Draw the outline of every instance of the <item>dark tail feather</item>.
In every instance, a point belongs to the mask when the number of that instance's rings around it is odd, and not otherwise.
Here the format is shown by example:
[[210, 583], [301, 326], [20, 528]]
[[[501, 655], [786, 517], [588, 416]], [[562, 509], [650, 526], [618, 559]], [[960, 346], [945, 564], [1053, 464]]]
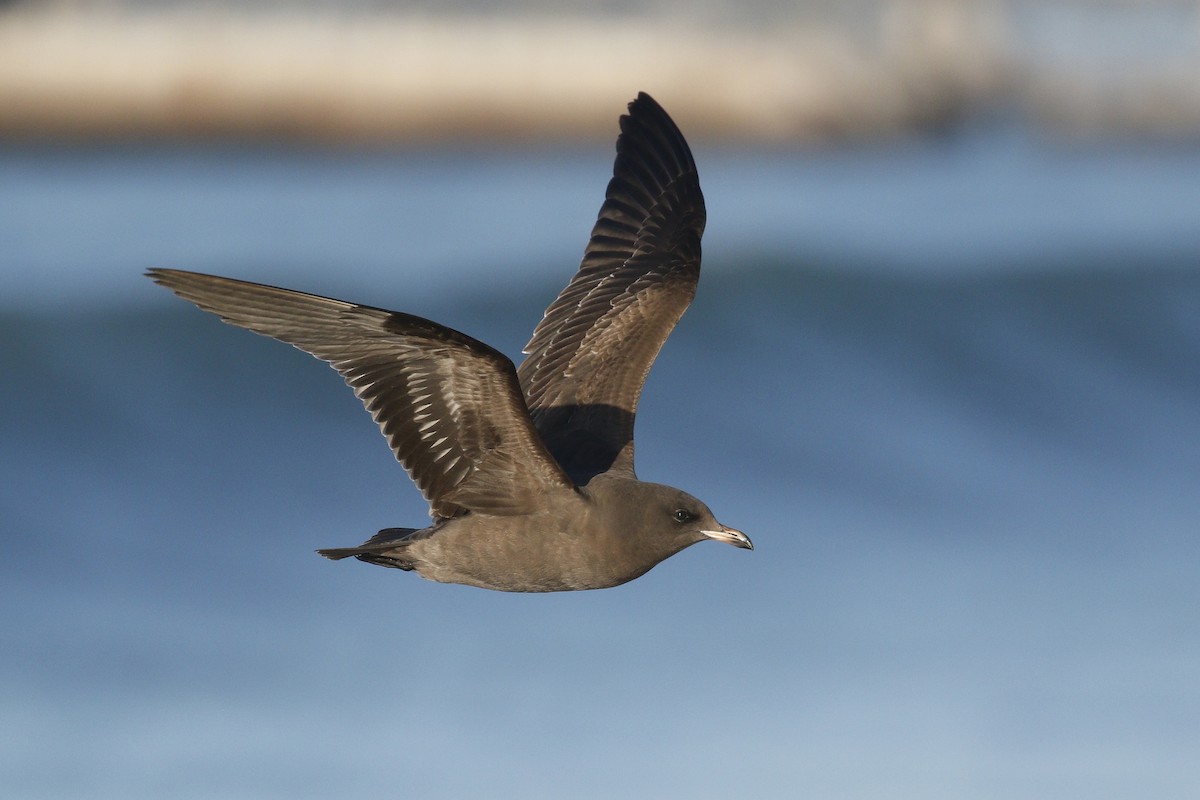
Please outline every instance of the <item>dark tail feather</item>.
[[358, 547], [318, 549], [316, 553], [331, 560], [340, 560], [352, 556], [367, 562], [409, 570], [413, 568], [411, 564], [395, 554], [383, 555], [388, 551], [393, 551], [402, 546], [406, 538], [418, 529], [405, 528], [388, 528], [381, 531]]
[[418, 529], [403, 528], [387, 528], [381, 530], [361, 545], [362, 548], [384, 545], [389, 545], [394, 546], [400, 544], [403, 540], [408, 538], [411, 534], [415, 533]]
[[350, 548], [338, 548], [318, 549], [316, 552], [320, 555], [331, 560], [340, 560], [351, 556], [355, 556], [368, 551], [358, 547], [352, 547]]

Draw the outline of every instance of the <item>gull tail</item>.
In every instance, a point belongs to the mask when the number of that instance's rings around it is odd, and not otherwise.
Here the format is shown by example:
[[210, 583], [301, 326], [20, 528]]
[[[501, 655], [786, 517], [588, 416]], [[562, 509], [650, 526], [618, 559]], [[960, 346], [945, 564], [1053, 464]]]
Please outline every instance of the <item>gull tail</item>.
[[402, 555], [409, 536], [418, 530], [407, 528], [389, 528], [382, 530], [362, 545], [355, 547], [318, 549], [316, 553], [331, 560], [340, 560], [352, 556], [369, 563], [411, 571], [415, 567], [410, 559], [405, 559]]

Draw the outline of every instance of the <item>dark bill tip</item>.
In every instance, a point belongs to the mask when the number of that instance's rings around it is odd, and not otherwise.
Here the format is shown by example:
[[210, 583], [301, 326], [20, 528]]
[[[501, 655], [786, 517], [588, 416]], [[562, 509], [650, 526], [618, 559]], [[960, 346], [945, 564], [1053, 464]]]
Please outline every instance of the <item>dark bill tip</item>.
[[724, 542], [743, 549], [754, 550], [752, 542], [745, 534], [740, 531], [721, 525], [718, 530], [713, 531], [705, 530], [700, 532], [707, 537], [717, 541]]

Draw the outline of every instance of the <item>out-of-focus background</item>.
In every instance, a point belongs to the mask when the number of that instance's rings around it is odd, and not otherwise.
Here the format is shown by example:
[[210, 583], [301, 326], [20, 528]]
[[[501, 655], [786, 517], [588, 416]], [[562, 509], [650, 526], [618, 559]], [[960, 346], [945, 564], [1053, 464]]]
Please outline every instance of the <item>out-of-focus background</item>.
[[[883, 0], [720, 2], [37, 2], [0, 3], [0, 787], [17, 798], [426, 797], [1197, 798], [1200, 783], [1200, 5], [1152, 0]], [[655, 94], [691, 139], [710, 209], [701, 292], [652, 371], [638, 420], [639, 475], [692, 490], [757, 543], [753, 554], [713, 544], [694, 546], [630, 585], [600, 592], [524, 597], [435, 584], [395, 571], [318, 559], [313, 548], [356, 543], [381, 527], [419, 524], [427, 511], [366, 414], [331, 370], [292, 349], [219, 324], [140, 277], [150, 265], [214, 272], [422, 314], [478, 336], [515, 357], [546, 306], [576, 268], [609, 174], [617, 117], [639, 89]]]

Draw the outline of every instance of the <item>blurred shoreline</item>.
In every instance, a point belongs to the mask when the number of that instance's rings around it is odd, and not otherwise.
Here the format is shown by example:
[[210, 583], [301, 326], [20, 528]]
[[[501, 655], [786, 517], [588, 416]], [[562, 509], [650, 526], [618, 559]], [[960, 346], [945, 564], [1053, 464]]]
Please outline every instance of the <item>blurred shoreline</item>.
[[[722, 26], [668, 16], [456, 15], [311, 8], [17, 6], [0, 12], [0, 140], [94, 140], [136, 138], [235, 138], [367, 142], [555, 139], [610, 136], [613, 114], [640, 89], [655, 95], [699, 137], [772, 144], [820, 142], [943, 129], [984, 113], [1015, 114], [1041, 128], [1062, 134], [1133, 134], [1192, 139], [1200, 135], [1200, 60], [1196, 4], [1145, 3], [1162, 18], [1151, 24], [1175, 31], [1194, 25], [1175, 48], [1144, 47], [1135, 57], [1103, 58], [1114, 14], [1128, 13], [1127, 4], [990, 2], [986, 0], [895, 0], [877, 3], [853, 25], [810, 17], [768, 26]], [[1096, 46], [1080, 48], [1084, 56], [1064, 57], [1044, 31], [1057, 27], [1060, 35], [1092, 35]]]

